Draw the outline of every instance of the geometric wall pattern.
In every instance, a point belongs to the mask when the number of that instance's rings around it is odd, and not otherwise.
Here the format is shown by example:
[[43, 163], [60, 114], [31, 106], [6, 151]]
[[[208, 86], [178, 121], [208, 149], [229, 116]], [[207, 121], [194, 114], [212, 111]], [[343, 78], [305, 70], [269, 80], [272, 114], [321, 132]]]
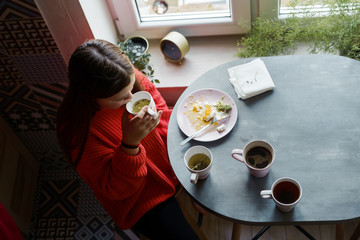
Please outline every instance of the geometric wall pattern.
[[41, 17], [40, 13], [33, 0], [19, 0], [9, 1], [4, 0], [0, 1], [0, 19], [13, 19], [24, 18]]
[[67, 81], [66, 65], [61, 55], [57, 53], [44, 53], [42, 54], [38, 54], [20, 55], [11, 57], [12, 61], [15, 63], [18, 68], [23, 80], [28, 84], [50, 83], [54, 83]]
[[42, 172], [40, 173], [41, 177], [40, 178], [41, 182], [44, 181], [54, 181], [69, 180], [73, 180], [80, 179], [78, 174], [73, 168], [69, 168], [67, 169], [54, 169], [50, 170], [44, 169], [39, 170]]
[[[92, 191], [73, 169], [70, 168], [65, 170], [61, 170], [57, 169], [48, 171], [43, 169], [39, 180], [38, 193], [36, 199], [36, 214], [32, 231], [35, 239], [42, 239], [46, 240], [55, 239], [97, 239], [101, 240], [114, 239], [115, 224], [93, 195]], [[122, 230], [118, 231], [122, 234]]]
[[81, 181], [80, 185], [79, 200], [78, 215], [81, 216], [96, 216], [107, 215], [107, 213], [105, 210], [96, 198], [91, 188], [87, 185], [85, 181]]
[[38, 102], [39, 102], [43, 109], [51, 119], [52, 119], [55, 123], [57, 110], [65, 94], [68, 84], [67, 82], [60, 82], [56, 83], [46, 83], [34, 84], [30, 85], [30, 87], [34, 94]]
[[77, 219], [74, 217], [63, 217], [59, 218], [43, 218], [39, 219], [37, 226], [38, 226], [36, 230], [36, 240], [52, 240], [56, 239], [69, 240], [73, 240], [77, 227]]
[[40, 109], [38, 109], [33, 111], [30, 109], [25, 109], [22, 111], [20, 111], [15, 108], [14, 108], [9, 111], [6, 112], [5, 118], [15, 131], [19, 132], [28, 131], [42, 131], [53, 130], [54, 128], [53, 122], [45, 115], [47, 114]]
[[8, 123], [12, 127], [15, 132], [32, 131], [41, 131], [52, 130], [55, 128], [54, 124], [44, 111], [41, 105], [37, 100], [31, 89], [25, 84], [20, 85], [8, 86], [0, 86], [0, 109], [2, 116]]
[[50, 218], [69, 217], [77, 215], [77, 208], [79, 192], [79, 188], [80, 184], [79, 180], [58, 180], [54, 181], [47, 181], [43, 182], [39, 203], [38, 218]]
[[48, 180], [46, 181], [42, 181], [39, 190], [37, 214], [36, 234], [36, 239], [72, 239], [77, 227], [77, 207], [79, 191], [79, 180], [56, 180], [52, 181]]
[[26, 55], [48, 53], [59, 53], [59, 50], [48, 29], [45, 22], [42, 18], [36, 18], [34, 19], [16, 19], [0, 21], [0, 27], [2, 46], [9, 56]]
[[[50, 163], [54, 167], [69, 167], [64, 162], [64, 157], [57, 146], [56, 135], [54, 135], [56, 120], [56, 113], [67, 88], [67, 67], [51, 34], [34, 1], [35, 0], [2, 0], [0, 3], [0, 114], [17, 135], [25, 138], [21, 139], [39, 161], [41, 167], [48, 167]], [[37, 142], [38, 133], [52, 133], [47, 135], [46, 141], [41, 142], [41, 147], [36, 147], [33, 142]]]
[[[33, 0], [0, 0], [0, 114], [38, 161], [40, 165], [40, 176], [38, 180], [37, 194], [33, 216], [33, 225], [29, 239], [113, 239], [114, 223], [98, 201], [89, 187], [70, 166], [58, 146], [55, 131], [56, 113], [68, 86], [67, 81], [67, 67], [53, 38], [41, 14]], [[116, 234], [122, 234], [122, 230], [118, 230]]]
[[[28, 137], [33, 134], [32, 138], [36, 139], [35, 132], [53, 132], [55, 129], [56, 113], [67, 87], [67, 72], [66, 65], [52, 36], [38, 10], [33, 0], [20, 1], [16, 0], [7, 0], [0, 3], [0, 64], [0, 114], [6, 120], [9, 125], [19, 136], [25, 132]], [[53, 145], [58, 142], [49, 140], [42, 145], [44, 149], [37, 151], [25, 144], [30, 150], [39, 160], [41, 167], [47, 167], [49, 163], [58, 167], [66, 167], [60, 152], [58, 148], [52, 153]], [[25, 141], [24, 142], [30, 143], [33, 141]]]
[[106, 215], [99, 215], [95, 216], [80, 216], [76, 219], [78, 219], [78, 227], [74, 236], [76, 240], [77, 239], [82, 240], [93, 239], [102, 240], [106, 240], [115, 239], [113, 238], [114, 232], [114, 223], [110, 217]]
[[56, 134], [55, 130], [51, 131], [37, 131], [33, 132], [29, 131], [18, 133], [18, 135], [22, 140], [25, 145], [29, 148], [42, 167], [47, 170], [65, 169], [69, 167], [69, 163], [60, 149], [59, 145], [57, 143]]
[[[28, 110], [34, 112], [39, 112], [42, 108], [40, 104], [35, 97], [28, 85], [24, 84], [19, 85], [9, 86], [2, 86], [0, 89], [0, 110], [5, 113], [9, 114], [15, 112], [20, 112]], [[16, 119], [16, 116], [12, 117]]]
[[16, 85], [21, 84], [23, 83], [21, 75], [17, 67], [13, 62], [10, 57], [6, 56], [8, 55], [2, 54], [0, 52], [0, 86]]

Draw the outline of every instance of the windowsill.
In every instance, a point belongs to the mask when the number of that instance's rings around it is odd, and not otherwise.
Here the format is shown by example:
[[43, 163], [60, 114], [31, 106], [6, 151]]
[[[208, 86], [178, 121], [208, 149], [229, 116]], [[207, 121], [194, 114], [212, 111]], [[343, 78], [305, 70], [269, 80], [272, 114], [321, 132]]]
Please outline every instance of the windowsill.
[[[187, 38], [190, 46], [190, 50], [185, 56], [181, 64], [171, 62], [165, 59], [160, 50], [160, 40], [149, 40], [150, 46], [148, 52], [152, 55], [150, 61], [154, 69], [154, 74], [156, 78], [160, 80], [160, 84], [155, 84], [158, 89], [167, 102], [169, 106], [174, 106], [176, 103], [178, 98], [186, 88], [189, 85], [204, 73], [217, 66], [238, 59], [235, 55], [238, 51], [237, 42], [241, 39], [241, 35], [234, 35], [226, 36], [198, 37]], [[308, 51], [309, 45], [307, 43], [298, 42], [297, 48], [293, 54], [298, 55], [309, 54]]]
[[224, 36], [196, 37], [188, 37], [187, 39], [189, 43], [190, 49], [180, 64], [171, 62], [165, 59], [160, 49], [160, 39], [150, 40], [149, 41], [150, 46], [148, 51], [151, 55], [150, 63], [153, 67], [155, 77], [160, 80], [160, 83], [155, 85], [159, 88], [180, 87], [186, 87], [204, 73], [213, 68], [224, 63], [238, 59], [235, 55], [237, 51], [237, 41], [241, 39], [241, 35], [226, 35]]

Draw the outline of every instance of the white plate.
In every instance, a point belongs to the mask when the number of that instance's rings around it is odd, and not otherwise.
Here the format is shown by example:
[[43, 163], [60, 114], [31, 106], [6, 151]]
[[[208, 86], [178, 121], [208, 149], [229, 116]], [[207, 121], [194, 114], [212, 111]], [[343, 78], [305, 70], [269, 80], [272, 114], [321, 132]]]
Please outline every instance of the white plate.
[[237, 108], [234, 101], [230, 96], [223, 92], [219, 90], [215, 89], [199, 89], [186, 96], [180, 104], [177, 111], [177, 121], [178, 125], [182, 132], [188, 136], [196, 132], [195, 128], [190, 122], [186, 113], [188, 112], [188, 108], [191, 108], [192, 106], [191, 102], [193, 102], [195, 98], [202, 102], [215, 103], [223, 98], [224, 104], [231, 105], [232, 108], [229, 113], [231, 115], [229, 119], [224, 122], [226, 127], [225, 131], [220, 133], [216, 130], [216, 126], [211, 126], [204, 132], [194, 138], [195, 140], [205, 142], [213, 141], [221, 138], [227, 135], [231, 131], [235, 124], [237, 120]]

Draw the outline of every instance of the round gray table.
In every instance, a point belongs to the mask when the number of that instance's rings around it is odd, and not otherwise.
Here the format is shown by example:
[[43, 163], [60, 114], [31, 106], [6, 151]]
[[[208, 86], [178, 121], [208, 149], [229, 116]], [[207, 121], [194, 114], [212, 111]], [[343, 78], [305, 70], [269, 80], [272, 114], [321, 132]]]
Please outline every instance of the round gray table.
[[[256, 225], [274, 225], [324, 223], [341, 223], [345, 221], [360, 218], [360, 62], [348, 58], [331, 55], [294, 55], [290, 56], [262, 57], [275, 85], [275, 89], [245, 100], [238, 99], [230, 82], [227, 68], [249, 62], [254, 59], [241, 59], [221, 65], [205, 73], [192, 83], [183, 93], [175, 106], [170, 120], [168, 132], [168, 145], [170, 161], [176, 175], [185, 189], [195, 200], [209, 211], [236, 223]], [[190, 93], [200, 88], [214, 88], [224, 91], [235, 101], [238, 112], [237, 123], [229, 134], [218, 140], [211, 142], [200, 142], [193, 140], [183, 146], [178, 145], [186, 136], [177, 125], [176, 114], [180, 102]], [[256, 178], [250, 175], [245, 165], [231, 158], [231, 150], [235, 148], [243, 148], [245, 144], [254, 139], [262, 139], [271, 143], [276, 151], [275, 161], [268, 175], [263, 178]], [[284, 213], [278, 210], [272, 200], [261, 198], [259, 194], [261, 190], [270, 188], [274, 180], [286, 176], [299, 180], [303, 190], [303, 197], [292, 212]], [[212, 151], [214, 159], [210, 175], [206, 180], [200, 181], [195, 185], [190, 183], [190, 175], [183, 162], [185, 151], [193, 145], [204, 145]]]

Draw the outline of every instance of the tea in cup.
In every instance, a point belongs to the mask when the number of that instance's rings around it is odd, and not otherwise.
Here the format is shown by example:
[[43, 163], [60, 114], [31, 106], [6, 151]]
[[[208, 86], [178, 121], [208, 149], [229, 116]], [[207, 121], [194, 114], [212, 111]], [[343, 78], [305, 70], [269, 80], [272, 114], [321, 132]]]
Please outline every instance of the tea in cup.
[[133, 97], [130, 102], [127, 103], [126, 106], [127, 111], [133, 115], [135, 115], [139, 113], [141, 109], [145, 106], [149, 106], [148, 110], [147, 112], [151, 115], [152, 115], [154, 119], [156, 119], [158, 115], [156, 111], [156, 106], [154, 101], [150, 93], [146, 91], [140, 91], [133, 94]]
[[270, 169], [270, 167], [273, 163], [275, 158], [275, 152], [273, 148], [270, 144], [265, 141], [261, 140], [256, 140], [249, 143], [245, 146], [243, 150], [241, 149], [233, 149], [231, 154], [234, 159], [244, 163], [248, 167], [250, 174], [256, 177], [263, 177], [267, 175]]
[[211, 167], [212, 165], [212, 159], [213, 159], [211, 151], [207, 148], [203, 146], [194, 146], [189, 149], [186, 152], [184, 157], [184, 161], [187, 168], [191, 173], [190, 180], [190, 182], [196, 184], [199, 178], [200, 179], [205, 179], [209, 176]]
[[260, 194], [262, 198], [271, 199], [271, 198], [275, 201], [276, 205], [280, 210], [284, 212], [288, 212], [292, 210], [299, 201], [302, 195], [302, 190], [301, 186], [295, 179], [287, 177], [283, 177], [275, 181], [272, 185], [271, 190], [264, 190], [260, 192]]

